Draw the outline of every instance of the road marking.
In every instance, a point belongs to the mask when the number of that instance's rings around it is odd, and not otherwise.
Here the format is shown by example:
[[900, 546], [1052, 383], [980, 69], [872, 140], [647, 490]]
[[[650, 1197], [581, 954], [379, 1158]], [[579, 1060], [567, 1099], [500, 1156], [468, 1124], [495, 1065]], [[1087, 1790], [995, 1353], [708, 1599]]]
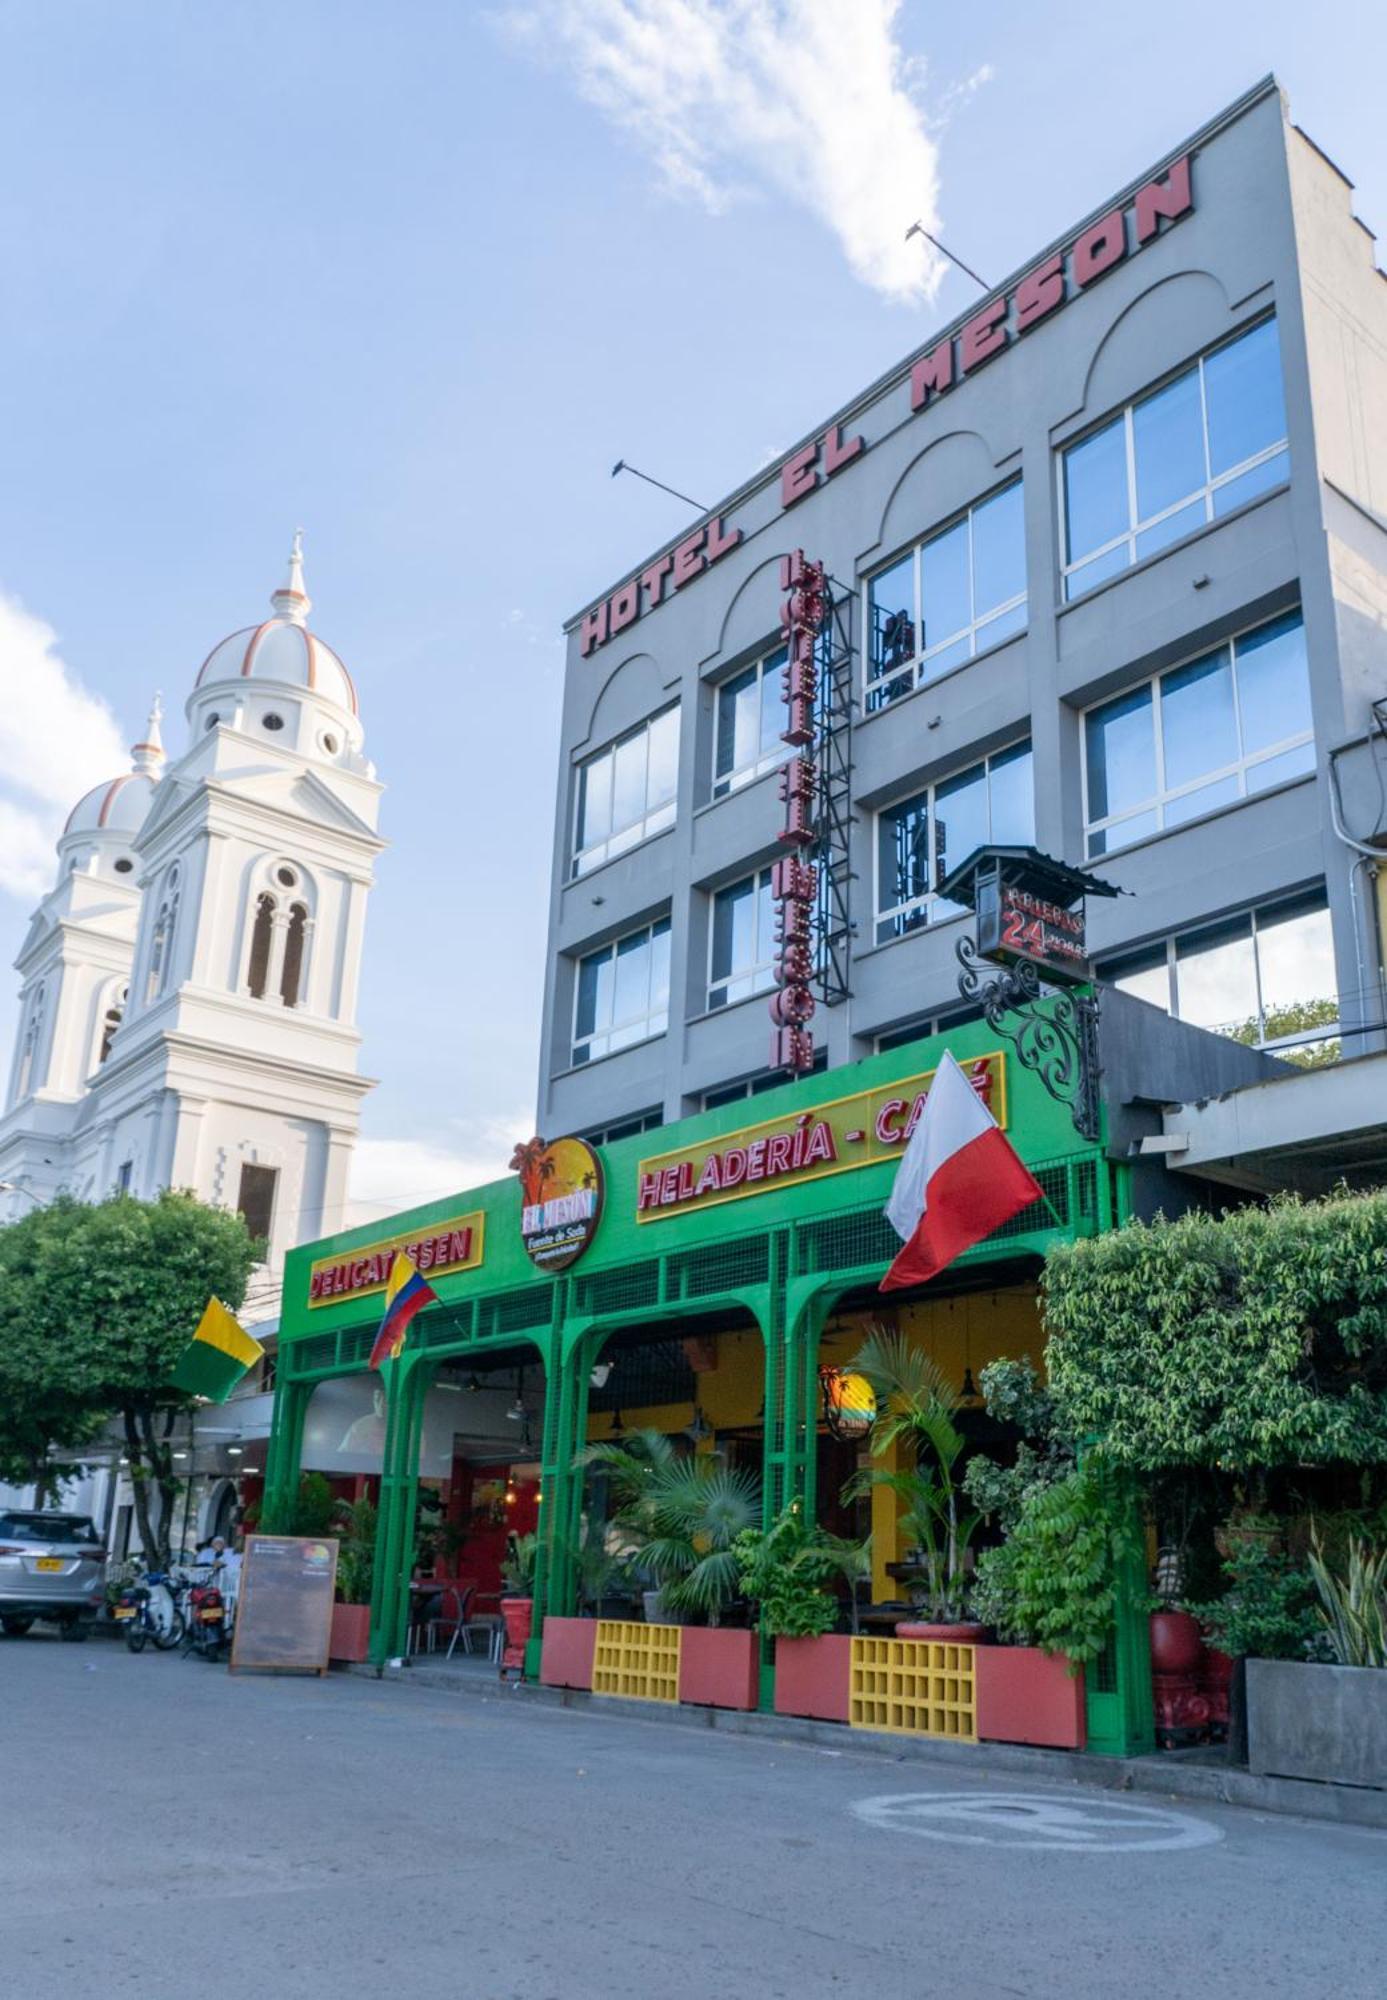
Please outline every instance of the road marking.
[[997, 1793], [925, 1792], [877, 1796], [852, 1802], [850, 1810], [868, 1825], [934, 1840], [964, 1844], [1091, 1853], [1169, 1850], [1199, 1847], [1223, 1840], [1220, 1827], [1182, 1812], [1107, 1798], [1039, 1793]]

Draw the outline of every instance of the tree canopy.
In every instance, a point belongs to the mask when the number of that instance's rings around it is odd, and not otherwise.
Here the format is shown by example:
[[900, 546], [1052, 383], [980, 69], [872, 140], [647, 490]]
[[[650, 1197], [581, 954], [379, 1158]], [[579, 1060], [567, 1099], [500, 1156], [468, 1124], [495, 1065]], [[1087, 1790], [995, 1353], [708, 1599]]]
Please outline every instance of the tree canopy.
[[172, 1419], [191, 1399], [168, 1385], [172, 1370], [213, 1294], [234, 1310], [242, 1301], [256, 1248], [240, 1217], [202, 1204], [189, 1194], [165, 1192], [148, 1202], [120, 1194], [93, 1206], [63, 1196], [0, 1230], [0, 1468], [26, 1480], [39, 1477], [51, 1444], [78, 1452], [113, 1415], [122, 1422], [142, 1541], [150, 1558], [166, 1559], [174, 1493]]
[[1047, 1259], [1044, 1288], [1049, 1383], [1065, 1428], [1073, 1437], [1098, 1436], [1112, 1462], [1146, 1470], [1210, 1465], [1236, 1472], [1260, 1467], [1387, 1463], [1387, 1191], [1308, 1203], [1287, 1199], [1214, 1217], [1201, 1213], [1141, 1224], [1055, 1248]]

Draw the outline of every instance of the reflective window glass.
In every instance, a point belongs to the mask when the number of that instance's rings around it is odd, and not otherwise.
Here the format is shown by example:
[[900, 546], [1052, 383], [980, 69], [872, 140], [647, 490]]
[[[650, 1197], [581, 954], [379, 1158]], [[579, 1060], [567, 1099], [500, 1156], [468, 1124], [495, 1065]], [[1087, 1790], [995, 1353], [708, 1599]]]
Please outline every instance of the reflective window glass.
[[992, 757], [990, 768], [990, 840], [996, 844], [1031, 845], [1035, 838], [1035, 810], [1032, 753], [1030, 743], [1025, 743]]
[[926, 923], [941, 921], [958, 913], [958, 906], [938, 894], [938, 882], [979, 846], [990, 842], [1027, 844], [1033, 839], [1034, 816], [1031, 745], [1024, 743], [1010, 748], [877, 815], [877, 943], [884, 943]]
[[981, 620], [997, 607], [1025, 594], [1026, 578], [1022, 484], [1017, 482], [972, 511], [974, 593], [974, 615]]
[[712, 795], [718, 798], [772, 769], [790, 753], [779, 737], [785, 725], [780, 675], [787, 657], [783, 647], [724, 683], [718, 688]]
[[1090, 712], [1086, 718], [1085, 741], [1088, 790], [1088, 814], [1090, 821], [1105, 819], [1139, 804], [1156, 793], [1156, 762], [1151, 690], [1149, 683]]
[[774, 922], [770, 870], [765, 870], [719, 891], [714, 895], [709, 997], [710, 1009], [729, 1005], [771, 986], [774, 949]]
[[1238, 733], [1234, 705], [1231, 661], [1226, 647], [1166, 674], [1160, 680], [1162, 733], [1164, 756], [1164, 789], [1174, 789], [1238, 760]]
[[582, 874], [672, 824], [677, 786], [679, 711], [676, 704], [585, 762], [579, 771], [573, 866], [573, 874]]
[[1207, 482], [1200, 375], [1196, 367], [1133, 407], [1132, 427], [1138, 521], [1149, 520], [1204, 487]]
[[968, 661], [979, 652], [1024, 629], [1026, 622], [1026, 577], [1022, 483], [1018, 480], [972, 508], [967, 515], [931, 536], [868, 582], [867, 708], [869, 712]]
[[1257, 933], [1262, 1005], [1267, 1015], [1305, 1003], [1338, 997], [1330, 912], [1322, 900], [1258, 916]]
[[1287, 432], [1276, 320], [1268, 320], [1206, 357], [1204, 364], [1211, 473], [1216, 478], [1284, 439]]
[[1241, 637], [1234, 646], [1245, 753], [1251, 753], [1311, 732], [1312, 726], [1308, 669], [1303, 621], [1299, 611]]
[[1234, 1029], [1257, 1020], [1258, 1004], [1256, 969], [1251, 920], [1245, 917], [1230, 924], [1177, 941], [1176, 952], [1177, 1011], [1182, 1019], [1209, 1029]]
[[921, 551], [921, 598], [924, 650], [929, 650], [967, 628], [972, 622], [971, 590], [969, 571], [969, 528], [966, 520], [948, 532], [925, 544]]
[[668, 918], [632, 933], [584, 957], [579, 963], [575, 1000], [573, 1063], [582, 1064], [664, 1031], [667, 1025], [670, 926]]
[[1066, 543], [1069, 561], [1077, 561], [1127, 531], [1130, 525], [1127, 477], [1127, 451], [1124, 419], [1118, 418], [1064, 454]]

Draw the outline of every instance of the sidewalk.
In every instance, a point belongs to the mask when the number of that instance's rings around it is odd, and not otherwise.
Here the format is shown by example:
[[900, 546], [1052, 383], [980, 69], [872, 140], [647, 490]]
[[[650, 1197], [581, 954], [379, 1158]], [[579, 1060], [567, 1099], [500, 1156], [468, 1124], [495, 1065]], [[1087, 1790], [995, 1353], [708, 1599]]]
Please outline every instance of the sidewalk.
[[[406, 1665], [386, 1667], [381, 1677], [386, 1681], [443, 1690], [479, 1699], [589, 1711], [636, 1722], [751, 1736], [908, 1764], [1083, 1783], [1107, 1790], [1130, 1791], [1240, 1806], [1261, 1813], [1281, 1814], [1387, 1831], [1387, 1792], [1263, 1776], [1224, 1763], [1218, 1753], [1200, 1749], [1122, 1758], [993, 1743], [972, 1745], [903, 1736], [785, 1716], [626, 1699], [498, 1679], [495, 1668], [475, 1658], [448, 1664], [418, 1655]], [[356, 1664], [343, 1671], [375, 1678], [376, 1668]]]

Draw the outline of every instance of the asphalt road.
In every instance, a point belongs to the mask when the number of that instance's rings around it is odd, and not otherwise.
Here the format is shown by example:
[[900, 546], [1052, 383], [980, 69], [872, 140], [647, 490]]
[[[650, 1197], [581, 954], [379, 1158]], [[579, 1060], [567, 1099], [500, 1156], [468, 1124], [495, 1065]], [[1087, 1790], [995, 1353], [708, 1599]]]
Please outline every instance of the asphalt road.
[[198, 1661], [34, 1638], [0, 1642], [0, 1995], [28, 2000], [99, 1994], [283, 2000], [588, 2000], [837, 1995], [988, 2000], [1019, 1996], [1382, 2000], [1387, 1949], [1387, 1835], [1168, 1800], [974, 1774], [972, 1765], [939, 1767], [531, 1705], [335, 1676], [325, 1681], [236, 1678]]

